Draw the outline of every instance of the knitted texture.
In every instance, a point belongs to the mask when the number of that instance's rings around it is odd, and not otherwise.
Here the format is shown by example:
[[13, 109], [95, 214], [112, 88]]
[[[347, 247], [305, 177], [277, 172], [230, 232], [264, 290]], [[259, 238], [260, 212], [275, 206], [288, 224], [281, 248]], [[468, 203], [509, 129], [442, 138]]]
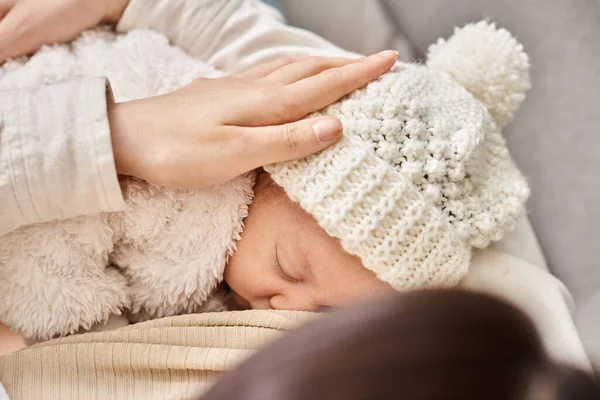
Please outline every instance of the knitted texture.
[[[327, 232], [340, 240], [345, 250], [361, 259], [365, 267], [397, 289], [455, 285], [467, 271], [472, 247], [483, 248], [514, 225], [529, 194], [528, 186], [511, 159], [500, 130], [517, 108], [529, 86], [528, 63], [522, 48], [507, 32], [482, 21], [458, 31], [448, 42], [438, 42], [430, 54], [436, 54], [435, 69], [420, 65], [402, 64], [376, 81], [312, 116], [333, 115], [343, 121], [345, 138], [328, 150], [306, 159], [267, 166], [275, 181], [308, 212], [313, 215]], [[445, 71], [457, 71], [457, 62], [461, 70], [460, 82]]]

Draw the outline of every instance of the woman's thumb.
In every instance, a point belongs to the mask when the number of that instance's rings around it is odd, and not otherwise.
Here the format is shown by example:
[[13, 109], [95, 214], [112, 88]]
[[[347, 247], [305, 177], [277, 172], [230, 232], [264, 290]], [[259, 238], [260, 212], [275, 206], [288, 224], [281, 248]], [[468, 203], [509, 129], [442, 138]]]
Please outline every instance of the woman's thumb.
[[258, 132], [253, 132], [254, 143], [261, 147], [254, 151], [259, 166], [306, 157], [325, 149], [335, 143], [341, 137], [343, 128], [340, 120], [334, 117], [319, 117], [276, 126], [252, 128]]

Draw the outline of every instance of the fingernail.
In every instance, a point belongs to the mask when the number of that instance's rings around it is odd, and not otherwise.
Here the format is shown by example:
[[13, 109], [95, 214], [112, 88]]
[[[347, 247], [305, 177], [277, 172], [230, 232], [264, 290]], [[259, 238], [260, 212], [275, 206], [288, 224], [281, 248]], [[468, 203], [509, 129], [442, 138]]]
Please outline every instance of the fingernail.
[[312, 127], [312, 128], [320, 142], [330, 142], [337, 139], [341, 136], [342, 132], [342, 125], [340, 121], [336, 118], [324, 118], [317, 121]]
[[377, 54], [379, 55], [388, 58], [398, 58], [399, 52], [394, 50], [386, 50], [379, 53]]

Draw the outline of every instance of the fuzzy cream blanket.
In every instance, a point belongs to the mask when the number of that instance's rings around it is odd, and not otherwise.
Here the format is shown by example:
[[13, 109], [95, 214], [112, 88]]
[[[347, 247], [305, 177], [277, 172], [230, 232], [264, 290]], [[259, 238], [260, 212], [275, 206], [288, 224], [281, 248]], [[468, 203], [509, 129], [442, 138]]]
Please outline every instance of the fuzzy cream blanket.
[[[235, 250], [253, 194], [253, 174], [246, 174], [223, 184], [197, 190], [169, 190], [132, 178], [124, 182], [123, 194], [127, 207], [124, 212], [99, 214], [27, 226], [0, 237], [0, 320], [28, 338], [43, 340], [75, 333], [107, 320], [110, 316], [124, 314], [133, 322], [195, 312], [224, 310], [214, 299], [213, 292], [221, 282], [228, 256]], [[121, 36], [101, 28], [86, 32], [71, 43], [44, 47], [30, 58], [7, 62], [0, 69], [0, 90], [46, 85], [76, 79], [103, 76], [108, 77], [116, 101], [120, 102], [168, 93], [200, 77], [214, 77], [223, 75], [213, 68], [170, 45], [163, 35], [148, 31], [133, 31]], [[94, 135], [92, 127], [85, 134]]]

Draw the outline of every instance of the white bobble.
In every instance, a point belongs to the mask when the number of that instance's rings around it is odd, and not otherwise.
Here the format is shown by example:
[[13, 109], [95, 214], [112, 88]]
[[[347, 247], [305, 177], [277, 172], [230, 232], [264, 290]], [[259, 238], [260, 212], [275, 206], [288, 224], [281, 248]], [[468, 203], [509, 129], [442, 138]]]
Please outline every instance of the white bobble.
[[441, 39], [429, 48], [427, 65], [433, 69], [447, 73], [470, 92], [473, 96], [486, 105], [494, 119], [502, 127], [512, 120], [514, 114], [523, 100], [525, 92], [530, 89], [529, 60], [521, 44], [514, 39], [509, 32], [485, 21], [474, 24], [469, 24], [460, 29], [456, 29], [453, 36], [446, 41]]

